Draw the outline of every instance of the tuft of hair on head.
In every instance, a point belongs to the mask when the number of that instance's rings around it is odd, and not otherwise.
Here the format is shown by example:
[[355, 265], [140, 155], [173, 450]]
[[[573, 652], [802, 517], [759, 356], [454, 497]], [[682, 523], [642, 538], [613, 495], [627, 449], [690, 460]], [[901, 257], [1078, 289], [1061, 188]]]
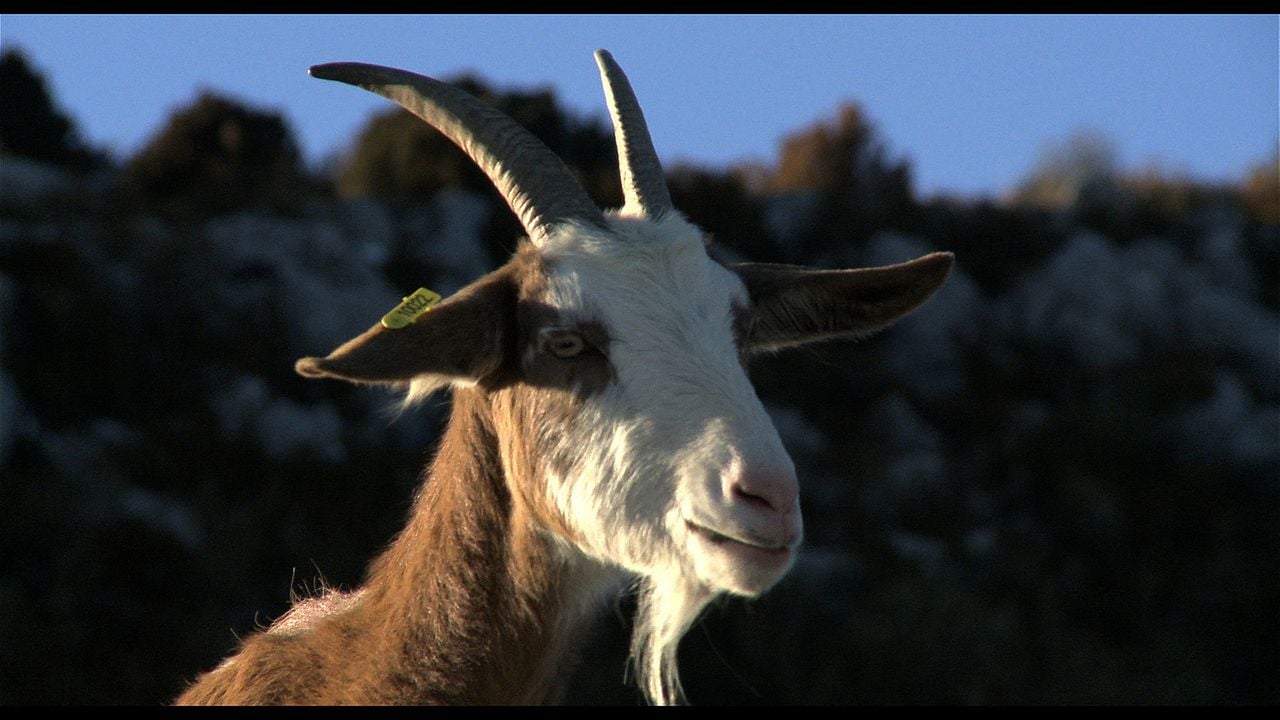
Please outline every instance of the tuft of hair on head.
[[400, 413], [406, 410], [425, 403], [430, 397], [438, 392], [461, 385], [470, 385], [475, 384], [436, 376], [422, 376], [413, 379], [401, 387], [404, 394], [397, 403], [397, 407]]

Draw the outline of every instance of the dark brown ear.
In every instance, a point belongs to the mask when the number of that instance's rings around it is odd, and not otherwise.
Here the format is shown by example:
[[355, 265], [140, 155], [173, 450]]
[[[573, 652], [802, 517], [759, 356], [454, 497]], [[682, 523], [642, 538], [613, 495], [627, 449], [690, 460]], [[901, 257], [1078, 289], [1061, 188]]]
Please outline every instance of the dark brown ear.
[[297, 373], [310, 378], [328, 377], [359, 383], [404, 383], [415, 378], [429, 376], [444, 383], [456, 380], [478, 381], [502, 366], [507, 338], [511, 337], [515, 311], [515, 284], [505, 266], [478, 280], [426, 312], [414, 322], [398, 329], [390, 329], [380, 324], [342, 345], [325, 358], [308, 357], [300, 359], [295, 366]]
[[950, 252], [937, 252], [898, 265], [846, 270], [823, 270], [787, 265], [747, 263], [732, 266], [746, 284], [751, 300], [744, 346], [751, 352], [773, 351], [808, 343], [837, 338], [862, 336], [884, 328], [921, 305], [944, 283], [955, 258]]

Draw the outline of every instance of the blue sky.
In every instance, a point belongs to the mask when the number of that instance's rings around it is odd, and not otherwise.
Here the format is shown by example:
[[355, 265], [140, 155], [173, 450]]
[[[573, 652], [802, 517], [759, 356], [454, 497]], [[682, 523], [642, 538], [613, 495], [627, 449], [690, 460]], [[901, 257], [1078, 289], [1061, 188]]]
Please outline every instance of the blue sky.
[[123, 155], [134, 151], [160, 128], [170, 112], [192, 101], [201, 87], [284, 113], [310, 161], [346, 148], [369, 115], [389, 106], [375, 95], [307, 77], [310, 64], [348, 59], [391, 65], [446, 79], [468, 70], [503, 88], [553, 87], [564, 104], [579, 114], [605, 115], [593, 53], [597, 47], [609, 48], [634, 83], [663, 161], [721, 167], [747, 158], [772, 164], [783, 136], [832, 115], [843, 100], [861, 103], [893, 154], [910, 158], [921, 193], [997, 194], [1024, 178], [1047, 148], [1082, 130], [1098, 131], [1114, 142], [1123, 168], [1153, 165], [1210, 180], [1232, 180], [1275, 154], [1280, 110], [1280, 20], [1277, 15], [1183, 16], [528, 15], [524, 16], [0, 15], [0, 44], [20, 47], [47, 77], [57, 100], [91, 142]]

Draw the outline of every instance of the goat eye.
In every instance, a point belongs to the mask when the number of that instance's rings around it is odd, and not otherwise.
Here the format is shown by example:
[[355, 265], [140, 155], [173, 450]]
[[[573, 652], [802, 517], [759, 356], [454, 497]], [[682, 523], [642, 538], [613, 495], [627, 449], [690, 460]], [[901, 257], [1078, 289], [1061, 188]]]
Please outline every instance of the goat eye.
[[570, 358], [579, 355], [585, 348], [585, 341], [581, 336], [575, 333], [561, 333], [547, 339], [546, 347], [556, 356], [560, 358]]

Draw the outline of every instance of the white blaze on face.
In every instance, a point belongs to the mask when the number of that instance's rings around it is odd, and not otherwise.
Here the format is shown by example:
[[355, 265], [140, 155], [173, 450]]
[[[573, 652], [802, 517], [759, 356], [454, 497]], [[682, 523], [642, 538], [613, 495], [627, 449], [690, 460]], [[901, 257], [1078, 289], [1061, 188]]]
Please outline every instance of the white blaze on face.
[[[598, 322], [608, 332], [613, 381], [601, 392], [588, 396], [556, 442], [574, 461], [561, 477], [549, 478], [551, 498], [581, 534], [588, 552], [646, 575], [691, 575], [713, 590], [755, 595], [770, 587], [790, 566], [801, 529], [793, 466], [740, 361], [734, 335], [734, 307], [747, 307], [746, 289], [735, 274], [707, 256], [700, 231], [673, 212], [660, 221], [611, 217], [616, 237], [598, 238], [574, 228], [544, 245], [541, 255], [548, 282], [545, 302], [559, 310], [562, 322]], [[778, 508], [740, 491], [742, 478], [765, 478]]]

